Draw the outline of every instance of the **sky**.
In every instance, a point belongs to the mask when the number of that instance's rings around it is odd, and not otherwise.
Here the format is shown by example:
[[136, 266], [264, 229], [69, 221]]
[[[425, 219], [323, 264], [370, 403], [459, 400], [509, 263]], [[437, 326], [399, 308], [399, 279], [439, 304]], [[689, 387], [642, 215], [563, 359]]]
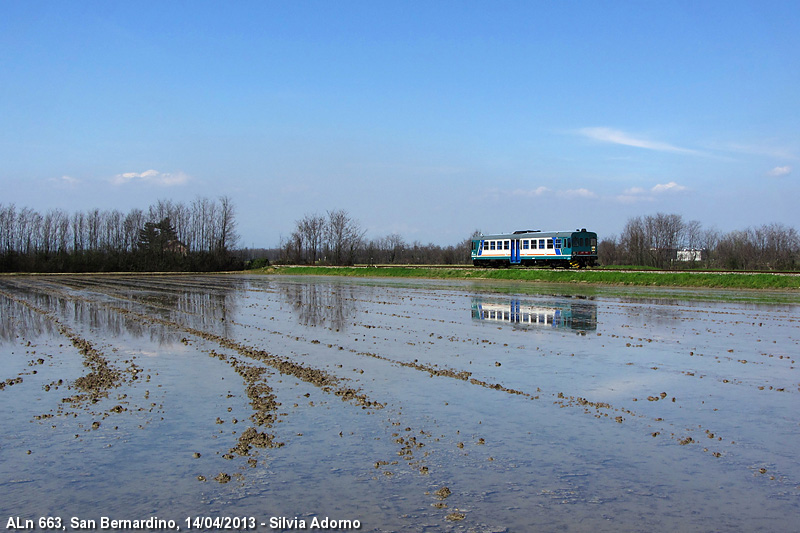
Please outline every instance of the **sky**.
[[586, 228], [604, 237], [618, 235], [631, 217], [670, 212], [723, 232], [774, 223], [800, 228], [800, 2], [792, 1], [455, 1], [84, 1], [0, 1], [0, 203], [39, 210], [144, 209], [161, 199], [190, 203], [194, 198], [228, 196], [235, 206], [241, 247], [277, 247], [303, 216], [344, 209], [372, 239], [396, 233], [410, 243], [456, 244], [478, 230], [487, 234], [524, 229], [560, 230]]

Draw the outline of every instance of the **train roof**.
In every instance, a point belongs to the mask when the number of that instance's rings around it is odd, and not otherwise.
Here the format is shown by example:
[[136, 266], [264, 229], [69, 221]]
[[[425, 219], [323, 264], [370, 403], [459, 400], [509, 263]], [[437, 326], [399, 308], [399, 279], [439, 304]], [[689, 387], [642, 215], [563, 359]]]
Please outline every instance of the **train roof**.
[[529, 230], [520, 230], [512, 232], [504, 233], [481, 235], [479, 239], [495, 239], [518, 238], [535, 238], [558, 237], [568, 237], [575, 233], [595, 233], [587, 231], [584, 227], [584, 229], [553, 231]]

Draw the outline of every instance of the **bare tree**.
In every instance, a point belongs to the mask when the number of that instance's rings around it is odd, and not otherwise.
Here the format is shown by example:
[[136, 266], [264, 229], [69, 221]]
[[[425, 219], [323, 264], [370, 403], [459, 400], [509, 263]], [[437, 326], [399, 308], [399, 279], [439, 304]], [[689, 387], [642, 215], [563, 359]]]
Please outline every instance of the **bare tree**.
[[339, 265], [353, 264], [357, 252], [363, 243], [364, 232], [362, 231], [358, 222], [351, 218], [347, 212], [343, 210], [328, 211], [328, 218], [326, 230], [326, 234], [327, 240], [325, 248], [328, 259], [332, 264]]
[[8, 254], [14, 250], [14, 241], [15, 221], [16, 217], [15, 212], [16, 210], [14, 204], [6, 206], [0, 205], [0, 253], [4, 253]]
[[382, 241], [382, 249], [384, 250], [387, 263], [400, 263], [404, 261], [404, 258], [407, 247], [407, 245], [401, 236], [396, 233], [392, 233], [384, 238]]
[[57, 250], [59, 253], [64, 254], [68, 252], [69, 234], [69, 216], [64, 210], [55, 210], [53, 216], [54, 221], [53, 222], [55, 229], [55, 238]]
[[669, 264], [673, 258], [674, 254], [680, 243], [684, 228], [684, 224], [680, 215], [658, 213], [654, 216], [645, 217], [646, 236], [648, 241], [651, 258], [651, 265], [656, 267], [663, 268]]
[[303, 246], [303, 251], [302, 253], [303, 261], [312, 264], [316, 264], [325, 238], [326, 230], [326, 222], [325, 218], [316, 214], [311, 215], [305, 215], [304, 218], [297, 222], [297, 231], [301, 234], [301, 238]]
[[284, 263], [293, 264], [301, 264], [305, 262], [303, 255], [303, 235], [298, 231], [294, 231], [286, 241], [281, 240], [280, 249], [280, 261]]
[[620, 254], [619, 246], [617, 242], [617, 237], [614, 235], [603, 238], [598, 244], [597, 252], [598, 254], [598, 260], [601, 265], [611, 265], [618, 264], [621, 259]]
[[647, 261], [649, 246], [646, 235], [645, 224], [641, 217], [631, 218], [627, 221], [620, 238], [620, 244], [624, 251], [626, 263], [637, 265], [645, 265]]
[[137, 243], [140, 229], [144, 227], [146, 220], [143, 211], [140, 209], [132, 209], [125, 217], [123, 221], [124, 247], [125, 251], [133, 251]]
[[217, 251], [226, 253], [237, 244], [238, 236], [236, 230], [235, 209], [231, 199], [227, 196], [223, 196], [219, 198], [220, 205], [218, 211], [218, 242]]

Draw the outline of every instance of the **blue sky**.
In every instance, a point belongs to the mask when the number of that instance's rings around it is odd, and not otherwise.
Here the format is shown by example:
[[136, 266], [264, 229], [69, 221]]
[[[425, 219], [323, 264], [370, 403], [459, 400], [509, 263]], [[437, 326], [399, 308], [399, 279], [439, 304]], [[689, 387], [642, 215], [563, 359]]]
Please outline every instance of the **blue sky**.
[[303, 215], [344, 208], [374, 238], [397, 232], [409, 242], [455, 244], [477, 229], [487, 233], [530, 228], [546, 229], [591, 228], [603, 236], [618, 234], [629, 217], [670, 212], [723, 231], [776, 222], [800, 229], [800, 165], [800, 3], [763, 1], [561, 2], [331, 1], [309, 2], [43, 2], [0, 1], [0, 203], [43, 210], [142, 209], [161, 199], [189, 202], [198, 196], [233, 198], [243, 246], [276, 247]]

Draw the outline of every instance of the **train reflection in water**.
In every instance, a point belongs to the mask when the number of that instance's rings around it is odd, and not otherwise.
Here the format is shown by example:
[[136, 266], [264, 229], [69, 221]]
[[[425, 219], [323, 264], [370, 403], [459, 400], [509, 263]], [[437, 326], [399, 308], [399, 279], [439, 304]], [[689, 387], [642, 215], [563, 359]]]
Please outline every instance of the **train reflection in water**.
[[526, 301], [515, 298], [503, 300], [492, 298], [475, 297], [472, 301], [472, 319], [481, 321], [510, 324], [514, 327], [529, 328], [559, 328], [583, 331], [592, 331], [597, 329], [597, 307], [594, 302], [585, 300], [577, 301], [567, 300], [563, 301], [543, 302]]

